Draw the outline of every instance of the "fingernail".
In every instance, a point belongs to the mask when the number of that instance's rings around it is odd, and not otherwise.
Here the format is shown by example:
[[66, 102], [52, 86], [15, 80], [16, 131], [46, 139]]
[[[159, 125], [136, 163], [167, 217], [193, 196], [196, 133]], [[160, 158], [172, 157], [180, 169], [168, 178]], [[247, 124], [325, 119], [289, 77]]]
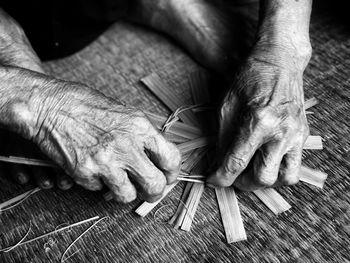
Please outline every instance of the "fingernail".
[[28, 182], [29, 180], [28, 176], [22, 173], [19, 173], [17, 176], [18, 181], [20, 184], [24, 184]]
[[71, 188], [72, 184], [71, 181], [64, 179], [60, 181], [59, 184], [59, 188], [63, 190], [69, 190], [67, 189]]
[[48, 189], [52, 187], [52, 182], [49, 180], [43, 180], [41, 183], [41, 187], [44, 189]]

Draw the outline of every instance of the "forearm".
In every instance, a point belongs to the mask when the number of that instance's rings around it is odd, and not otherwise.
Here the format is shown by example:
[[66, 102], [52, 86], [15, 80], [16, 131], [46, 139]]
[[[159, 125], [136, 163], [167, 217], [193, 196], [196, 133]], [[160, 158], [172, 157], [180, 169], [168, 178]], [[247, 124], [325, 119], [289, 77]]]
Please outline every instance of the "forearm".
[[304, 70], [311, 56], [311, 47], [309, 37], [309, 26], [311, 10], [312, 0], [301, 0], [297, 1], [293, 0], [264, 0], [261, 4], [261, 11], [260, 24], [257, 36], [256, 50], [263, 51], [268, 50], [274, 52], [280, 56], [275, 58], [277, 63], [282, 63], [285, 65], [292, 63], [299, 69]]
[[18, 23], [5, 12], [0, 9], [0, 124], [8, 129], [12, 130], [27, 138], [31, 138], [34, 133], [37, 132], [40, 119], [39, 114], [44, 104], [49, 105], [45, 102], [53, 98], [56, 89], [65, 86], [65, 82], [57, 80], [49, 76], [39, 73], [45, 73], [40, 60], [32, 48], [24, 32]]
[[0, 124], [6, 128], [11, 130], [29, 139], [37, 132], [40, 126], [43, 116], [39, 116], [39, 112], [46, 112], [41, 108], [45, 105], [52, 105], [52, 107], [57, 104], [53, 100], [58, 101], [61, 99], [57, 97], [57, 91], [60, 87], [64, 88], [64, 81], [56, 80], [43, 74], [17, 67], [7, 66], [0, 66]]
[[18, 23], [5, 12], [0, 8], [0, 66], [4, 67], [9, 66], [13, 66], [20, 67], [43, 73], [44, 71], [40, 60], [32, 48], [31, 45], [24, 32]]

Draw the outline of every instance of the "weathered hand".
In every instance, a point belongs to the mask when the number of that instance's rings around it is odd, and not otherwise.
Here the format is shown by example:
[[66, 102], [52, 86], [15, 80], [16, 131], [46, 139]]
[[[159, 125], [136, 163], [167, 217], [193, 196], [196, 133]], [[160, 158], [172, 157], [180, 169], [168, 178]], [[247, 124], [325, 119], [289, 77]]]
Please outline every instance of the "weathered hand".
[[[176, 146], [167, 141], [163, 137], [152, 125], [146, 117], [144, 113], [138, 110], [124, 106], [98, 92], [79, 84], [67, 84], [63, 87], [46, 92], [44, 102], [39, 107], [33, 106], [40, 113], [34, 123], [39, 123], [32, 126], [41, 127], [37, 130], [28, 128], [29, 133], [32, 140], [39, 145], [42, 151], [63, 168], [66, 172], [74, 178], [75, 182], [90, 190], [98, 190], [102, 188], [103, 181], [115, 195], [116, 200], [126, 203], [135, 199], [137, 195], [137, 185], [141, 190], [144, 198], [149, 201], [154, 201], [160, 197], [166, 184], [175, 181], [179, 171], [181, 156]], [[43, 97], [34, 90], [32, 97]]]
[[264, 53], [256, 53], [250, 56], [235, 80], [234, 85], [225, 98], [222, 105], [220, 115], [220, 131], [218, 149], [221, 157], [217, 171], [208, 178], [208, 183], [221, 186], [229, 186], [233, 184], [241, 190], [249, 191], [264, 187], [295, 184], [299, 179], [299, 173], [303, 145], [309, 133], [303, 104], [304, 100], [302, 81], [303, 70], [299, 69], [293, 63], [289, 64], [272, 54]]

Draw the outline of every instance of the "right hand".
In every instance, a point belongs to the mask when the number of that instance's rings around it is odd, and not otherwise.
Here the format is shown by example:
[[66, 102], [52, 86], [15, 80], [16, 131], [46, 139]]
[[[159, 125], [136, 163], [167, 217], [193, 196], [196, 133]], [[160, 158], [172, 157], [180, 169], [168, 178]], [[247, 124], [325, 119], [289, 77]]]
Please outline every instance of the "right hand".
[[22, 134], [35, 142], [46, 155], [58, 164], [74, 179], [76, 183], [90, 190], [100, 190], [104, 182], [113, 193], [117, 201], [125, 203], [133, 201], [137, 195], [137, 190], [139, 188], [144, 199], [151, 202], [158, 200], [162, 194], [166, 183], [171, 183], [175, 181], [179, 172], [181, 159], [180, 153], [176, 146], [165, 139], [153, 126], [142, 111], [126, 106], [113, 100], [94, 90], [80, 84], [67, 82], [63, 87], [51, 87], [43, 91], [39, 88], [33, 91], [31, 99], [26, 105], [18, 104], [13, 106], [15, 119], [21, 123]]

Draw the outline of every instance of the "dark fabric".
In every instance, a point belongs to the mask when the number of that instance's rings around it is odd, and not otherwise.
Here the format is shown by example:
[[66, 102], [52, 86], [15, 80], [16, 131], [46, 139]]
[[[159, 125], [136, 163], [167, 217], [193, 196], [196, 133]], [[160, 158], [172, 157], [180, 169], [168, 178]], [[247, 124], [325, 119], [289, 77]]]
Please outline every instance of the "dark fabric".
[[[213, 189], [206, 189], [199, 205], [191, 231], [187, 233], [154, 221], [153, 212], [144, 219], [136, 216], [133, 211], [141, 201], [126, 205], [103, 201], [102, 192], [90, 192], [77, 187], [67, 192], [56, 190], [42, 191], [11, 211], [0, 214], [0, 247], [15, 243], [25, 234], [31, 219], [33, 226], [29, 238], [52, 230], [61, 223], [73, 223], [96, 215], [109, 216], [110, 220], [77, 242], [72, 252], [81, 249], [68, 262], [147, 262], [257, 262], [349, 262], [350, 232], [350, 182], [349, 178], [350, 164], [350, 114], [350, 73], [350, 32], [327, 12], [312, 17], [311, 36], [314, 53], [304, 77], [306, 99], [315, 96], [320, 100], [320, 104], [311, 109], [314, 113], [308, 116], [312, 135], [322, 135], [325, 149], [321, 151], [305, 151], [303, 164], [324, 171], [329, 175], [325, 187], [321, 190], [303, 183], [290, 187], [277, 189], [293, 207], [290, 211], [276, 217], [252, 193], [242, 193], [238, 195], [242, 215], [249, 240], [230, 245], [226, 244]], [[168, 113], [163, 105], [143, 86], [139, 83], [139, 79], [153, 72], [157, 72], [171, 89], [188, 99], [190, 95], [186, 75], [199, 68], [182, 50], [160, 35], [128, 24], [118, 23], [112, 27], [94, 43], [77, 54], [66, 59], [54, 61], [44, 64], [47, 72], [60, 78], [84, 82], [99, 89], [107, 95], [118, 98], [130, 104], [161, 114]], [[0, 262], [12, 263], [16, 262], [57, 262], [65, 249], [88, 225], [84, 225], [54, 236], [55, 242], [46, 250], [48, 238], [29, 244], [5, 254], [0, 254]], [[157, 220], [165, 220], [175, 210], [183, 185], [181, 183], [159, 206], [169, 205], [159, 212]], [[10, 182], [5, 175], [0, 178], [0, 201], [6, 200], [25, 191], [30, 187], [20, 187]]]
[[0, 1], [0, 6], [9, 14], [21, 25], [33, 47], [41, 59], [45, 60], [67, 56], [76, 52], [95, 40], [111, 23], [116, 21], [124, 16], [128, 8], [128, 1], [124, 0], [32, 0], [28, 1], [12, 0]]

